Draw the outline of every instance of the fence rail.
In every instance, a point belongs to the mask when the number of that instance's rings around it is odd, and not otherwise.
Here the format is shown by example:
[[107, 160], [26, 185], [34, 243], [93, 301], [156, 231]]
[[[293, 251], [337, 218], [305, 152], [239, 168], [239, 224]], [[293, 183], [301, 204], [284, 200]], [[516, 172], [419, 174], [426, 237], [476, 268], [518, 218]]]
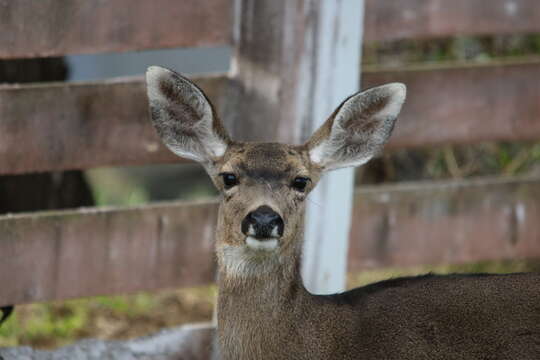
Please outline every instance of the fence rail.
[[[174, 203], [125, 209], [89, 209], [27, 214], [0, 217], [0, 282], [2, 286], [0, 305], [62, 299], [95, 295], [148, 291], [163, 288], [208, 284], [214, 282], [213, 244], [217, 207], [215, 202], [203, 203]], [[540, 178], [468, 181], [437, 184], [431, 183], [369, 187], [357, 191], [355, 196], [349, 255], [349, 272], [373, 267], [458, 263], [495, 259], [514, 259], [540, 257]]]
[[129, 209], [89, 209], [36, 213], [26, 215], [4, 216], [0, 218], [0, 281], [3, 285], [0, 294], [0, 304], [53, 300], [103, 294], [126, 293], [143, 290], [152, 290], [169, 287], [182, 287], [203, 284], [214, 280], [213, 243], [217, 208], [215, 203], [198, 204], [152, 205]]
[[[101, 3], [97, 8], [92, 2], [82, 0], [64, 1], [46, 0], [38, 1], [26, 0], [18, 1], [0, 0], [2, 19], [0, 23], [0, 59], [57, 56], [69, 54], [133, 51], [137, 50], [203, 46], [222, 46], [231, 44], [233, 0], [217, 0], [209, 1], [185, 0], [181, 2], [170, 0], [158, 0], [151, 2], [140, 0], [120, 0]], [[415, 39], [462, 35], [478, 35], [540, 32], [540, 10], [536, 0], [490, 0], [489, 6], [485, 7], [485, 0], [404, 0], [400, 1], [382, 0], [366, 0], [365, 42], [392, 40], [405, 38]]]
[[429, 145], [475, 143], [484, 141], [519, 141], [540, 139], [540, 80], [540, 63], [537, 59], [530, 63], [505, 63], [489, 65], [437, 67], [433, 68], [425, 67], [408, 70], [398, 69], [391, 71], [364, 72], [362, 85], [368, 87], [372, 85], [396, 81], [404, 82], [408, 88], [408, 99], [397, 122], [395, 131], [390, 140], [387, 148], [402, 148]]
[[[136, 79], [77, 84], [61, 83], [40, 85], [0, 86], [0, 156], [2, 163], [0, 174], [11, 174], [50, 170], [83, 169], [99, 166], [130, 165], [177, 162], [181, 161], [161, 145], [148, 120], [145, 86], [141, 78]], [[428, 69], [398, 69], [391, 71], [368, 71], [363, 74], [364, 87], [395, 81], [402, 81], [408, 85], [410, 95], [398, 122], [388, 148], [401, 148], [450, 143], [471, 143], [481, 141], [520, 141], [540, 138], [540, 104], [538, 100], [540, 93], [540, 59], [529, 63], [456, 67]], [[221, 104], [227, 101], [227, 78], [223, 75], [194, 77], [214, 102]]]
[[365, 34], [364, 42], [403, 39], [423, 39], [439, 37], [465, 35], [511, 34], [540, 32], [540, 9], [536, 0], [490, 0], [488, 5], [485, 0], [402, 0], [398, 1], [384, 0], [366, 0]]
[[399, 184], [390, 186], [379, 186], [356, 191], [349, 251], [349, 271], [390, 266], [410, 266], [424, 264], [456, 264], [492, 260], [538, 258], [540, 253], [540, 177], [516, 179], [485, 179], [445, 182]]
[[180, 47], [211, 46], [230, 44], [232, 25], [232, 0], [214, 0], [210, 1], [188, 0], [157, 0], [153, 1], [135, 0], [101, 1], [97, 7], [95, 2], [83, 0], [60, 1], [56, 0], [42, 0], [38, 1], [26, 0], [16, 1], [0, 0], [0, 59], [36, 57], [61, 56], [68, 54], [113, 52]]
[[[39, 85], [0, 85], [0, 157], [2, 161], [0, 168], [0, 174], [11, 174], [69, 169], [84, 169], [98, 166], [135, 165], [182, 161], [164, 147], [151, 126], [148, 117], [148, 101], [146, 97], [145, 85], [142, 78], [124, 80], [76, 84], [70, 83], [58, 83]], [[225, 78], [221, 76], [202, 76], [195, 79], [212, 100], [222, 95], [222, 88]]]

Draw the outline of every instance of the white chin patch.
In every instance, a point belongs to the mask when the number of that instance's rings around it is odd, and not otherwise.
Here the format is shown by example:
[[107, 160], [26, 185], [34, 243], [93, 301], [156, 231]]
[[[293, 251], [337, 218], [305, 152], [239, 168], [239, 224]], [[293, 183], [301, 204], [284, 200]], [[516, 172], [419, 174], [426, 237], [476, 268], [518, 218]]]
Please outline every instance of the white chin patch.
[[260, 240], [250, 236], [249, 235], [246, 239], [246, 243], [249, 248], [257, 250], [263, 250], [270, 251], [276, 249], [278, 246], [278, 240], [273, 238], [272, 239], [268, 239]]

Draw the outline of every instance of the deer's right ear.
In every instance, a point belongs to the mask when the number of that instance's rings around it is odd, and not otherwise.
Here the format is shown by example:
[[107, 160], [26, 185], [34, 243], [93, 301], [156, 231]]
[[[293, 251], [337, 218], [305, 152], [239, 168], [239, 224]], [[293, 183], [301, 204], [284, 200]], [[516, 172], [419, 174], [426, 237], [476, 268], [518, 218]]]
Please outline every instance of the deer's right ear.
[[216, 116], [212, 105], [201, 90], [189, 80], [175, 72], [158, 66], [150, 66], [146, 72], [147, 91], [152, 122], [162, 140], [169, 149], [179, 156], [203, 163], [207, 163], [216, 158], [223, 156], [230, 141], [229, 137], [221, 122]]

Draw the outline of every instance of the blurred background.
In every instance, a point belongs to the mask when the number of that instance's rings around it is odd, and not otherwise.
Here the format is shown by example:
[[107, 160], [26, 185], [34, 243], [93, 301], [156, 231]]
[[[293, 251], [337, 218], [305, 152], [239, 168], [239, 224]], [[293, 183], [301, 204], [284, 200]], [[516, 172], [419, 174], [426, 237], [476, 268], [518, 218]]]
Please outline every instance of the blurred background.
[[[148, 334], [164, 327], [211, 319], [215, 288], [209, 287], [161, 291], [124, 296], [99, 297], [41, 304], [20, 305], [10, 320], [0, 328], [0, 346], [30, 345], [40, 348], [53, 348], [82, 338], [125, 339]], [[193, 164], [94, 168], [90, 170], [20, 175], [4, 175], [0, 177], [0, 208], [4, 214], [39, 210], [74, 208], [82, 206], [133, 206], [158, 201], [214, 199], [216, 193], [201, 167]], [[418, 181], [443, 181], [502, 176], [540, 177], [540, 141], [501, 142], [475, 142], [388, 150], [383, 155], [356, 171], [355, 184], [360, 187]], [[365, 73], [380, 71], [405, 71], [417, 69], [446, 69], [514, 63], [540, 63], [540, 32], [507, 31], [503, 34], [487, 34], [482, 31], [417, 37], [370, 41], [363, 45], [362, 66]], [[204, 73], [223, 73], [229, 71], [232, 49], [228, 46], [219, 46], [89, 55], [76, 55], [31, 59], [0, 60], [0, 83], [31, 83], [57, 81], [90, 82], [117, 77], [142, 75], [148, 65], [161, 65], [189, 75]], [[348, 286], [352, 287], [394, 276], [427, 272], [504, 272], [540, 270], [540, 261], [507, 259], [503, 261], [487, 261], [479, 263], [375, 269], [349, 274]], [[475, 118], [475, 113], [463, 113], [460, 122]], [[442, 94], [440, 102], [452, 102]], [[491, 2], [484, 1], [487, 8]]]

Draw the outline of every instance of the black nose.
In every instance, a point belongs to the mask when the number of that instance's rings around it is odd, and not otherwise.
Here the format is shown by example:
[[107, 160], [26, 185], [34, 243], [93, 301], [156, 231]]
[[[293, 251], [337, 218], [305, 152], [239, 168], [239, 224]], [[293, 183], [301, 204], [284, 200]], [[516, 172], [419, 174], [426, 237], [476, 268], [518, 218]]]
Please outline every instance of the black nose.
[[273, 210], [268, 206], [264, 205], [249, 213], [243, 220], [241, 225], [242, 231], [245, 235], [257, 238], [262, 238], [281, 237], [283, 234], [284, 223], [280, 215]]

